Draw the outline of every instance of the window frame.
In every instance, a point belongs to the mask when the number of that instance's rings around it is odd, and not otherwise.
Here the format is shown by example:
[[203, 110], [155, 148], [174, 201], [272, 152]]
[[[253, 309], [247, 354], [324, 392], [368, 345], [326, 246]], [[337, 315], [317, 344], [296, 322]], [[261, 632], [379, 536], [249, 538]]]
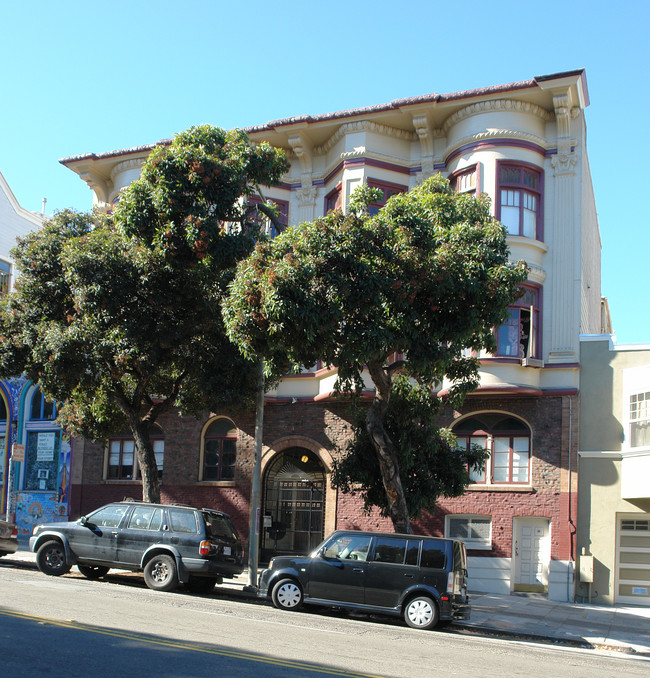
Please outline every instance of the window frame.
[[[138, 459], [135, 441], [132, 435], [128, 433], [112, 436], [107, 442], [105, 456], [105, 463], [104, 480], [114, 482], [142, 482], [142, 476]], [[150, 441], [154, 450], [154, 454], [156, 458], [159, 481], [162, 481], [164, 466], [164, 448], [165, 438], [162, 431], [157, 431], [153, 434], [150, 434]], [[121, 470], [125, 465], [121, 463], [124, 453], [124, 442], [129, 442], [133, 443], [133, 461], [131, 466], [132, 472], [131, 477], [125, 477], [120, 473], [116, 476], [111, 476], [110, 469], [116, 466]], [[118, 441], [120, 445], [119, 456], [120, 463], [117, 465], [111, 463], [112, 445]], [[162, 450], [156, 450], [156, 444], [162, 442]]]
[[[57, 405], [55, 400], [51, 401], [47, 400], [39, 387], [33, 391], [29, 414], [30, 421], [55, 421], [57, 413]], [[35, 405], [38, 403], [38, 412], [39, 416], [34, 416]], [[45, 416], [47, 410], [48, 416]], [[40, 402], [36, 400], [40, 398]]]
[[[532, 487], [532, 480], [533, 438], [531, 429], [527, 423], [514, 415], [504, 412], [485, 412], [468, 416], [457, 422], [452, 427], [452, 431], [461, 447], [463, 440], [466, 449], [471, 439], [481, 437], [486, 439], [486, 450], [490, 453], [485, 465], [484, 478], [472, 481], [470, 487]], [[475, 418], [480, 423], [481, 414], [494, 418], [496, 423], [512, 419], [520, 423], [523, 428], [519, 430], [512, 428], [484, 425], [472, 431], [462, 428], [463, 424]], [[514, 439], [520, 440], [527, 439], [527, 447], [526, 480], [514, 480], [515, 475], [514, 470], [524, 468], [524, 464], [514, 464], [515, 454], [523, 452], [515, 448]], [[508, 438], [508, 464], [497, 466], [495, 462], [495, 454], [503, 454], [504, 450], [495, 450], [495, 440]], [[507, 480], [495, 480], [495, 469], [507, 468]]]
[[367, 185], [371, 188], [375, 188], [381, 190], [383, 194], [382, 199], [373, 202], [368, 205], [368, 213], [373, 216], [377, 214], [382, 207], [384, 207], [388, 200], [395, 195], [408, 192], [408, 186], [387, 181], [385, 181], [369, 177], [366, 180]]
[[0, 298], [8, 295], [11, 290], [12, 272], [13, 267], [11, 262], [3, 258], [0, 258]]
[[[445, 517], [445, 538], [456, 539], [463, 542], [468, 550], [492, 550], [493, 519], [491, 515], [473, 514], [447, 514]], [[452, 534], [452, 521], [456, 520], [461, 521], [465, 520], [468, 521], [467, 528], [467, 533], [471, 534], [472, 525], [473, 521], [482, 521], [482, 524], [488, 522], [488, 535], [485, 539], [466, 537], [456, 534]]]
[[324, 202], [324, 215], [327, 215], [330, 211], [343, 209], [342, 196], [343, 195], [342, 188], [342, 183], [340, 180], [335, 187], [325, 195]]
[[[544, 180], [544, 170], [538, 166], [530, 163], [507, 160], [498, 160], [496, 167], [496, 218], [504, 224], [509, 236], [517, 236], [542, 241], [544, 236], [543, 220]], [[502, 194], [503, 190], [516, 192], [519, 197], [517, 206], [519, 213], [518, 228], [517, 233], [511, 233], [507, 226], [502, 219], [503, 198]], [[535, 211], [535, 231], [534, 238], [525, 234], [525, 202], [523, 198], [528, 195], [536, 197], [537, 205]], [[503, 179], [503, 169], [519, 170], [520, 179], [516, 182]], [[524, 175], [525, 171], [537, 177], [537, 186], [533, 187], [525, 185]]]
[[[630, 393], [628, 401], [630, 448], [644, 448], [650, 446], [650, 391], [645, 391]], [[639, 436], [642, 440], [637, 440]]]
[[[523, 295], [508, 307], [509, 316], [504, 323], [495, 328], [494, 332], [497, 346], [493, 357], [500, 358], [510, 358], [525, 362], [542, 360], [542, 331], [541, 327], [542, 311], [542, 286], [533, 283], [527, 282], [520, 286], [524, 291]], [[519, 332], [510, 332], [510, 337], [505, 336], [502, 342], [502, 331], [506, 328], [518, 328]], [[511, 347], [519, 345], [517, 353], [506, 351], [505, 347]], [[532, 304], [530, 298], [532, 294]]]
[[[206, 427], [202, 436], [201, 481], [205, 482], [232, 483], [236, 480], [236, 476], [238, 449], [239, 429], [229, 417], [218, 417], [211, 420]], [[233, 471], [231, 477], [224, 477], [224, 466], [222, 463], [224, 453], [222, 444], [226, 441], [230, 441], [234, 442], [234, 461], [230, 464], [224, 465]], [[218, 462], [216, 465], [207, 463], [209, 451], [208, 443], [212, 441], [219, 441]], [[210, 434], [210, 430], [218, 423], [223, 421], [229, 423], [229, 430], [224, 434]], [[205, 470], [209, 468], [217, 468], [216, 477], [209, 477]]]
[[[448, 178], [452, 189], [457, 193], [470, 195], [476, 197], [480, 192], [479, 188], [481, 179], [480, 172], [480, 167], [479, 163], [476, 163], [450, 173]], [[458, 186], [461, 179], [474, 175], [474, 185], [467, 188], [459, 189]]]
[[[278, 218], [285, 230], [289, 227], [289, 214], [290, 202], [287, 200], [267, 196], [265, 201], [274, 203], [278, 208]], [[253, 219], [260, 227], [264, 234], [272, 238], [276, 237], [279, 233], [275, 226], [267, 216], [257, 210], [257, 215]], [[260, 205], [264, 201], [257, 195], [249, 195], [246, 200], [248, 205]]]

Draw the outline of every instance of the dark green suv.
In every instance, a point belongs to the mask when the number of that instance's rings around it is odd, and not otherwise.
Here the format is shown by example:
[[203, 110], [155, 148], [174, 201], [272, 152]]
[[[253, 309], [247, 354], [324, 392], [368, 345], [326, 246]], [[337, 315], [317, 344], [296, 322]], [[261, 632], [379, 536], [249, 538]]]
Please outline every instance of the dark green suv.
[[147, 586], [154, 590], [171, 591], [181, 582], [192, 592], [208, 592], [225, 577], [233, 577], [243, 571], [243, 549], [241, 540], [227, 514], [211, 509], [199, 509], [187, 506], [126, 501], [107, 504], [77, 521], [36, 525], [30, 540], [30, 549], [37, 553], [37, 563], [40, 570], [46, 574], [56, 576], [67, 573], [74, 564], [84, 576], [94, 579], [103, 576], [112, 568], [143, 572]]

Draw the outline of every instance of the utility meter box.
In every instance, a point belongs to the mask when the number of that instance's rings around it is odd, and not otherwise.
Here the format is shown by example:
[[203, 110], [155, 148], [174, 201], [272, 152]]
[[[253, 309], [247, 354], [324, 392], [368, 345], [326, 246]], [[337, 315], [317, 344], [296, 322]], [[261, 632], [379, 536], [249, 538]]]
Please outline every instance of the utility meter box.
[[594, 556], [590, 555], [579, 555], [579, 578], [582, 583], [593, 583], [594, 579]]

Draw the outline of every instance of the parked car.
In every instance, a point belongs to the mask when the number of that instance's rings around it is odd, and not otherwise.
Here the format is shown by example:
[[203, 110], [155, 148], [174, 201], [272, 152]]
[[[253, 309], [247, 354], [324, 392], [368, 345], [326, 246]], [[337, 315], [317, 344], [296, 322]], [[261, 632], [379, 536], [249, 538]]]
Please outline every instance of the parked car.
[[427, 630], [441, 623], [470, 618], [470, 606], [467, 594], [467, 562], [465, 544], [456, 540], [401, 534], [349, 531], [336, 531], [308, 556], [284, 556], [272, 558], [267, 569], [259, 575], [259, 595], [270, 598], [273, 604], [280, 609], [295, 610], [306, 604], [343, 608], [363, 612], [402, 616], [408, 626]]
[[13, 523], [0, 520], [0, 557], [17, 552], [18, 547], [17, 530], [15, 523]]
[[162, 591], [173, 590], [181, 581], [191, 592], [208, 592], [225, 577], [233, 577], [243, 571], [243, 548], [239, 536], [227, 514], [211, 509], [199, 509], [187, 506], [126, 501], [109, 504], [100, 508], [76, 521], [36, 525], [30, 540], [30, 549], [37, 553], [36, 561], [40, 570], [46, 574], [57, 576], [67, 573], [74, 564], [84, 576], [93, 579], [103, 576], [112, 568], [143, 572], [146, 584], [152, 589]]

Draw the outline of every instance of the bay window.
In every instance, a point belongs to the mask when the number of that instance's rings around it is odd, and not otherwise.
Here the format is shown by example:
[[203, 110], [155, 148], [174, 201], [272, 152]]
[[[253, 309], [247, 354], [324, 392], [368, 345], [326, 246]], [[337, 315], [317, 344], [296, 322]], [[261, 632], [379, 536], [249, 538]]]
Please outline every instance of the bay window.
[[542, 208], [542, 171], [532, 166], [499, 162], [497, 166], [498, 185], [497, 190], [497, 217], [507, 229], [508, 234], [541, 240], [543, 235]]

